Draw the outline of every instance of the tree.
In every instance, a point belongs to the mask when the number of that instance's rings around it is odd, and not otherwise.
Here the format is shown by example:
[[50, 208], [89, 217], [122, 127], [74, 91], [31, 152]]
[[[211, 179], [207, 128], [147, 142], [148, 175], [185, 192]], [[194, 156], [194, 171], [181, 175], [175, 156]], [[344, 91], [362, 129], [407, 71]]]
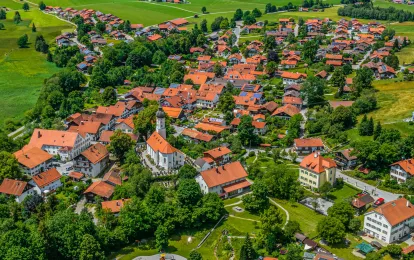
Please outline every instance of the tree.
[[0, 30], [6, 29], [5, 28], [5, 27], [3, 23], [0, 23]]
[[203, 14], [205, 14], [207, 10], [207, 9], [204, 5], [201, 10]]
[[159, 251], [163, 251], [162, 250], [167, 248], [168, 246], [168, 230], [166, 226], [164, 225], [159, 225], [156, 230], [155, 232], [156, 246]]
[[254, 132], [255, 128], [252, 124], [252, 119], [250, 116], [244, 115], [240, 118], [240, 122], [237, 128], [238, 132], [238, 135], [243, 145], [258, 145], [260, 142], [260, 138]]
[[124, 32], [128, 33], [131, 32], [131, 24], [129, 20], [128, 19], [125, 23], [124, 28]]
[[329, 193], [332, 189], [332, 186], [330, 182], [326, 182], [319, 188], [319, 192], [326, 198]]
[[196, 179], [185, 179], [181, 180], [178, 186], [177, 193], [177, 198], [180, 203], [184, 206], [195, 206], [203, 196], [201, 192], [200, 186], [198, 184], [195, 180]]
[[113, 87], [106, 87], [103, 92], [102, 95], [103, 104], [106, 106], [113, 104], [117, 101], [117, 98], [115, 90]]
[[80, 253], [79, 259], [82, 260], [101, 260], [105, 259], [105, 256], [102, 250], [101, 250], [99, 242], [91, 235], [89, 234], [85, 234], [82, 239], [82, 241], [79, 247]]
[[313, 40], [305, 42], [303, 49], [303, 57], [306, 61], [307, 58], [308, 60], [312, 61], [315, 59], [317, 52], [319, 48], [319, 45], [317, 41], [316, 40]]
[[42, 35], [37, 35], [35, 41], [35, 50], [39, 52], [46, 53], [50, 52], [49, 51], [49, 46], [46, 42], [46, 41]]
[[278, 55], [276, 51], [272, 50], [269, 50], [267, 56], [268, 62], [272, 61], [278, 63], [279, 63], [280, 60]]
[[346, 233], [345, 232], [345, 227], [343, 223], [338, 219], [337, 218], [328, 216], [320, 221], [317, 226], [317, 230], [321, 238], [328, 242], [330, 244], [337, 244], [343, 241], [344, 238]]
[[302, 96], [307, 102], [309, 107], [319, 106], [324, 104], [325, 102], [324, 92], [325, 86], [325, 81], [319, 78], [319, 77], [309, 76], [303, 84], [302, 89]]
[[7, 15], [6, 11], [2, 8], [0, 8], [0, 20], [5, 20], [7, 16]]
[[233, 110], [235, 107], [235, 102], [233, 96], [230, 92], [225, 92], [224, 94], [220, 96], [217, 107], [218, 110], [224, 113], [224, 112], [229, 111], [233, 111]]
[[346, 81], [346, 80], [345, 76], [341, 67], [335, 69], [330, 80], [330, 84], [331, 82], [332, 86], [337, 87], [339, 91], [338, 91], [341, 96], [343, 93], [343, 89], [345, 85]]
[[157, 50], [154, 54], [152, 60], [153, 63], [156, 64], [160, 65], [166, 61], [167, 60], [167, 56], [165, 54], [162, 50]]
[[220, 23], [220, 29], [223, 29], [224, 30], [229, 28], [229, 23], [227, 18], [223, 19]]
[[224, 74], [222, 66], [218, 61], [214, 66], [213, 71], [214, 72], [216, 77], [220, 78], [220, 77], [224, 76]]
[[118, 130], [114, 132], [114, 133], [110, 138], [110, 143], [109, 150], [123, 163], [126, 153], [133, 147], [134, 143], [132, 139], [128, 134], [124, 133], [123, 133], [119, 130]]
[[28, 38], [27, 34], [25, 34], [19, 38], [17, 42], [17, 43], [19, 47], [19, 48], [23, 48], [27, 47], [28, 42]]
[[267, 208], [268, 208], [269, 204], [268, 193], [267, 188], [263, 181], [257, 180], [252, 186], [253, 193], [243, 196], [242, 200], [244, 204], [247, 211], [252, 212], [258, 212], [262, 211]]
[[287, 248], [286, 260], [293, 260], [302, 259], [303, 253], [302, 247], [300, 245], [293, 243], [292, 243], [288, 245]]
[[352, 206], [346, 201], [336, 202], [332, 207], [331, 206], [328, 210], [328, 216], [331, 217], [335, 218], [339, 220], [343, 223], [345, 227], [348, 227], [351, 219], [353, 219], [354, 214], [354, 210]]
[[374, 131], [373, 136], [374, 140], [375, 140], [380, 136], [382, 131], [382, 127], [380, 121], [378, 121]]
[[359, 231], [361, 227], [361, 223], [360, 219], [356, 218], [353, 218], [349, 223], [348, 229], [354, 233], [355, 233]]
[[28, 3], [26, 1], [23, 5], [22, 9], [27, 12], [28, 10], [29, 12], [30, 7]]
[[278, 67], [277, 63], [275, 61], [271, 61], [266, 64], [266, 72], [268, 75], [272, 75], [277, 71]]
[[205, 19], [203, 19], [200, 25], [200, 27], [201, 31], [206, 33], [208, 30], [207, 24], [207, 20]]
[[197, 251], [193, 250], [193, 252], [192, 250], [189, 256], [189, 260], [203, 260], [202, 255]]
[[33, 22], [32, 27], [32, 32], [36, 32], [37, 30], [35, 25]]
[[240, 251], [240, 255], [239, 259], [242, 260], [252, 260], [256, 259], [256, 253], [254, 250], [252, 242], [251, 242], [249, 234], [247, 232], [246, 237]]
[[192, 179], [196, 177], [198, 173], [196, 169], [190, 165], [188, 164], [186, 164], [180, 168], [178, 172], [178, 175], [180, 179]]
[[354, 79], [353, 77], [353, 87], [356, 92], [357, 96], [359, 96], [364, 89], [370, 89], [372, 88], [373, 74], [372, 70], [366, 67], [362, 67], [362, 68], [356, 71], [356, 75]]
[[394, 244], [391, 244], [386, 247], [386, 250], [393, 258], [398, 259], [400, 258], [402, 252], [402, 248], [398, 245]]
[[372, 120], [372, 116], [370, 120], [368, 120], [366, 113], [358, 127], [359, 135], [364, 136], [369, 136], [373, 135], [374, 128], [374, 124]]
[[22, 173], [20, 169], [19, 164], [15, 156], [9, 152], [3, 151], [1, 152], [0, 153], [0, 181], [1, 181], [6, 178], [13, 179], [18, 179], [22, 177]]
[[39, 4], [39, 9], [43, 11], [44, 9], [45, 11], [46, 5], [43, 1], [42, 1], [40, 1]]
[[264, 50], [267, 51], [273, 50], [277, 47], [275, 37], [273, 36], [266, 36], [264, 40]]

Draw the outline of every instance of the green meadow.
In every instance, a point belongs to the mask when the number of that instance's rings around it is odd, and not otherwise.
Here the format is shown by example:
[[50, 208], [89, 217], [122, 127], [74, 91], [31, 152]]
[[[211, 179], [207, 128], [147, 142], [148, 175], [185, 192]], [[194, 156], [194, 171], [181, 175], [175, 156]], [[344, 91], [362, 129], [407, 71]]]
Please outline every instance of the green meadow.
[[[41, 34], [50, 42], [64, 30], [72, 29], [71, 25], [52, 16], [44, 14], [37, 10], [32, 9], [28, 12], [19, 9], [23, 21], [17, 25], [12, 22], [14, 11], [9, 12], [6, 20], [1, 21], [5, 26], [5, 30], [0, 30], [0, 69], [1, 73], [0, 82], [0, 112], [0, 125], [6, 119], [10, 118], [15, 119], [21, 119], [25, 111], [33, 107], [37, 99], [38, 93], [45, 78], [49, 77], [59, 70], [53, 63], [48, 63], [44, 54], [34, 51], [34, 42], [37, 34]], [[17, 45], [17, 39], [26, 33], [29, 37], [29, 44], [28, 48], [19, 48]], [[0, 0], [0, 5], [14, 7], [9, 3], [16, 3], [11, 1]], [[37, 33], [32, 33], [31, 28], [33, 22], [37, 28]]]

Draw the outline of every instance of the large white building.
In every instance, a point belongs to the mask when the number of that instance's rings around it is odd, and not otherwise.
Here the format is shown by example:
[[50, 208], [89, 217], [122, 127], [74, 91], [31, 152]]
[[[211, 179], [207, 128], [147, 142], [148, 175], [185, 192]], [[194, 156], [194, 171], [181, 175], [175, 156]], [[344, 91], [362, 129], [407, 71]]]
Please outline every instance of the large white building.
[[166, 139], [165, 114], [161, 106], [156, 114], [157, 119], [156, 126], [156, 131], [148, 138], [147, 143], [147, 152], [152, 159], [155, 163], [157, 165], [168, 171], [179, 168], [184, 165], [185, 159], [185, 154], [168, 143]]
[[0, 186], [0, 194], [3, 194], [8, 197], [12, 197], [15, 198], [16, 202], [21, 203], [27, 196], [32, 195], [39, 194], [41, 193], [38, 187], [30, 184], [28, 182], [17, 180], [9, 179], [5, 178], [7, 179], [4, 179]]
[[91, 140], [82, 136], [82, 135], [76, 132], [70, 132], [55, 130], [35, 129], [29, 142], [28, 147], [37, 147], [45, 151], [54, 156], [60, 156], [62, 161], [68, 161], [73, 159], [77, 156], [88, 147], [89, 147]]
[[89, 177], [95, 177], [102, 173], [104, 169], [108, 166], [109, 160], [109, 153], [105, 146], [101, 143], [97, 143], [92, 145], [87, 149], [80, 154], [79, 156], [74, 159], [74, 170], [83, 173]]
[[53, 156], [48, 153], [37, 147], [32, 147], [24, 146], [22, 149], [14, 153], [14, 155], [18, 161], [20, 166], [24, 173], [28, 175], [33, 176], [42, 172], [50, 168], [52, 161]]
[[203, 171], [197, 176], [196, 175], [196, 180], [200, 187], [203, 194], [212, 193], [217, 193], [219, 196], [227, 198], [244, 192], [249, 190], [251, 183], [245, 178], [249, 175], [247, 173], [239, 161], [234, 162]]
[[30, 185], [37, 187], [40, 192], [41, 195], [45, 195], [52, 191], [54, 191], [58, 188], [62, 186], [62, 184], [60, 180], [61, 176], [62, 175], [58, 172], [56, 168], [52, 168], [49, 170], [41, 173], [33, 177], [29, 182]]
[[406, 182], [408, 178], [411, 178], [414, 174], [414, 159], [409, 159], [405, 160], [399, 161], [391, 165], [390, 173], [390, 177], [400, 183]]
[[403, 237], [410, 234], [410, 230], [414, 227], [414, 207], [406, 198], [402, 198], [386, 203], [380, 206], [373, 211], [366, 213], [364, 217], [364, 231], [368, 234], [387, 243], [392, 243], [398, 241]]

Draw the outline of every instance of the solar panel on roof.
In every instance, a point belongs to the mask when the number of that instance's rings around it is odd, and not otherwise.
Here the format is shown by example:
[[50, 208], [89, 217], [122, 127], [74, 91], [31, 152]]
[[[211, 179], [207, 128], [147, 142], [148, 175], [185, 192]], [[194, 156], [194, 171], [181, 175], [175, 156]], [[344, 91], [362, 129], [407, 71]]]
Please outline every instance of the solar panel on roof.
[[254, 96], [252, 97], [260, 99], [262, 96], [262, 94], [260, 93], [256, 93], [252, 95]]
[[166, 89], [162, 88], [157, 88], [154, 90], [154, 94], [161, 95], [165, 92]]
[[176, 83], [175, 83], [171, 83], [169, 87], [172, 88], [177, 88], [181, 85]]
[[241, 92], [239, 96], [243, 97], [246, 96], [247, 96], [247, 92]]

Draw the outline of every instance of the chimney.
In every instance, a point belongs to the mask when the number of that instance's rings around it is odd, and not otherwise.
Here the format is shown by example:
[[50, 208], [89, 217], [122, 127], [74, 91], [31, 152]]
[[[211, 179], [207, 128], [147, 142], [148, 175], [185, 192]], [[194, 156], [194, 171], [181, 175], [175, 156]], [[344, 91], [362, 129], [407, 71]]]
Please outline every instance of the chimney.
[[318, 153], [316, 151], [314, 154], [314, 158], [317, 158], [318, 157]]
[[38, 130], [38, 138], [40, 138], [42, 136], [40, 130]]
[[409, 201], [407, 199], [406, 203], [406, 207], [410, 207], [411, 206]]
[[215, 168], [217, 173], [219, 173], [218, 168]]

